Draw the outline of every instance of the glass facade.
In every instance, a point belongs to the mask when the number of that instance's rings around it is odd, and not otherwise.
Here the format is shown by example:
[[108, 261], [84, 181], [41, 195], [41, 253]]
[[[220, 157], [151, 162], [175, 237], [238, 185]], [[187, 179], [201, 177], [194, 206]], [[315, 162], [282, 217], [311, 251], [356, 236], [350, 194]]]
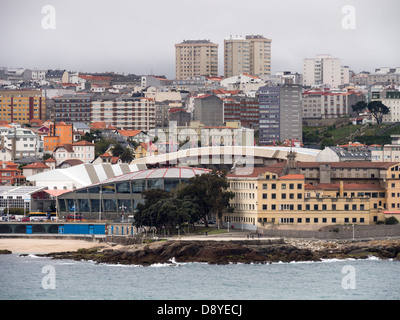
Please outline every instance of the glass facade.
[[58, 196], [58, 210], [60, 214], [71, 213], [82, 214], [84, 219], [97, 219], [102, 212], [106, 218], [117, 219], [121, 218], [122, 213], [127, 214], [133, 214], [137, 204], [143, 201], [141, 192], [145, 190], [158, 188], [170, 191], [176, 187], [181, 183], [188, 183], [190, 178], [196, 175], [210, 172], [212, 170], [195, 168], [159, 168], [140, 171], [134, 174], [127, 175], [127, 180], [123, 180], [119, 176], [117, 181], [108, 180], [101, 184], [93, 185], [72, 191]]

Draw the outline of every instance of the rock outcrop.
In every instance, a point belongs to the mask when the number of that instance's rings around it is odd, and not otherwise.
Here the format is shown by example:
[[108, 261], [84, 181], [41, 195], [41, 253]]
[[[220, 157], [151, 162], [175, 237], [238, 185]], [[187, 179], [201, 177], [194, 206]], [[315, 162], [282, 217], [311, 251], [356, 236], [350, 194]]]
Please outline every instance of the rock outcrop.
[[324, 259], [344, 259], [348, 258], [363, 259], [373, 256], [383, 259], [400, 259], [400, 240], [339, 243], [326, 242], [312, 243], [307, 246], [293, 242], [287, 243], [281, 239], [276, 241], [261, 240], [249, 241], [161, 241], [143, 245], [134, 245], [111, 249], [81, 249], [75, 252], [69, 252], [53, 253], [42, 255], [56, 259], [90, 260], [98, 263], [119, 264], [130, 264], [147, 266], [158, 263], [168, 263], [172, 260], [178, 262], [200, 262], [214, 264], [243, 263], [261, 263], [307, 261], [320, 261]]

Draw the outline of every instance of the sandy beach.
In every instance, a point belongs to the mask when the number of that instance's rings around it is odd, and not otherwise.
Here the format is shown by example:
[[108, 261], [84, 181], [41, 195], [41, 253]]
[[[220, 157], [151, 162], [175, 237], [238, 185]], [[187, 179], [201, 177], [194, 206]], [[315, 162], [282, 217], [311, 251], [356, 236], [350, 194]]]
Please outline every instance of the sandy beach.
[[0, 239], [0, 250], [8, 250], [16, 254], [41, 254], [57, 252], [71, 251], [75, 251], [81, 248], [90, 248], [102, 246], [102, 247], [106, 246], [104, 244], [100, 244], [96, 241], [94, 242], [82, 240], [56, 239], [32, 239], [20, 238], [16, 239], [8, 238], [6, 239]]

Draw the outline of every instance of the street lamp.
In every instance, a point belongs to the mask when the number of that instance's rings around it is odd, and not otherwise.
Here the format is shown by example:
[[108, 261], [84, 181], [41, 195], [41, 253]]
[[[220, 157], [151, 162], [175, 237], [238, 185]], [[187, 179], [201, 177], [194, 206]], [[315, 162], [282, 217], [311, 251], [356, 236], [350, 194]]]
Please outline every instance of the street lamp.
[[99, 201], [99, 221], [101, 221], [101, 204], [102, 200], [101, 196], [102, 192], [101, 185], [100, 187], [99, 196], [100, 194]]
[[124, 212], [126, 208], [127, 210], [127, 207], [123, 205], [122, 205], [118, 208], [121, 209], [121, 222], [124, 221]]

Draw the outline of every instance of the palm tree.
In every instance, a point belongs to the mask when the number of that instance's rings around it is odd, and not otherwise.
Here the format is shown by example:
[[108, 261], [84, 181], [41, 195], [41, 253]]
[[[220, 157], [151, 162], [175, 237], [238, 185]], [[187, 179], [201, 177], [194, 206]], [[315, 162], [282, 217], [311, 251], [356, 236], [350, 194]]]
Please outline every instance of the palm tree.
[[134, 155], [131, 149], [129, 148], [125, 148], [122, 153], [119, 157], [122, 162], [125, 163], [129, 163], [134, 159]]

